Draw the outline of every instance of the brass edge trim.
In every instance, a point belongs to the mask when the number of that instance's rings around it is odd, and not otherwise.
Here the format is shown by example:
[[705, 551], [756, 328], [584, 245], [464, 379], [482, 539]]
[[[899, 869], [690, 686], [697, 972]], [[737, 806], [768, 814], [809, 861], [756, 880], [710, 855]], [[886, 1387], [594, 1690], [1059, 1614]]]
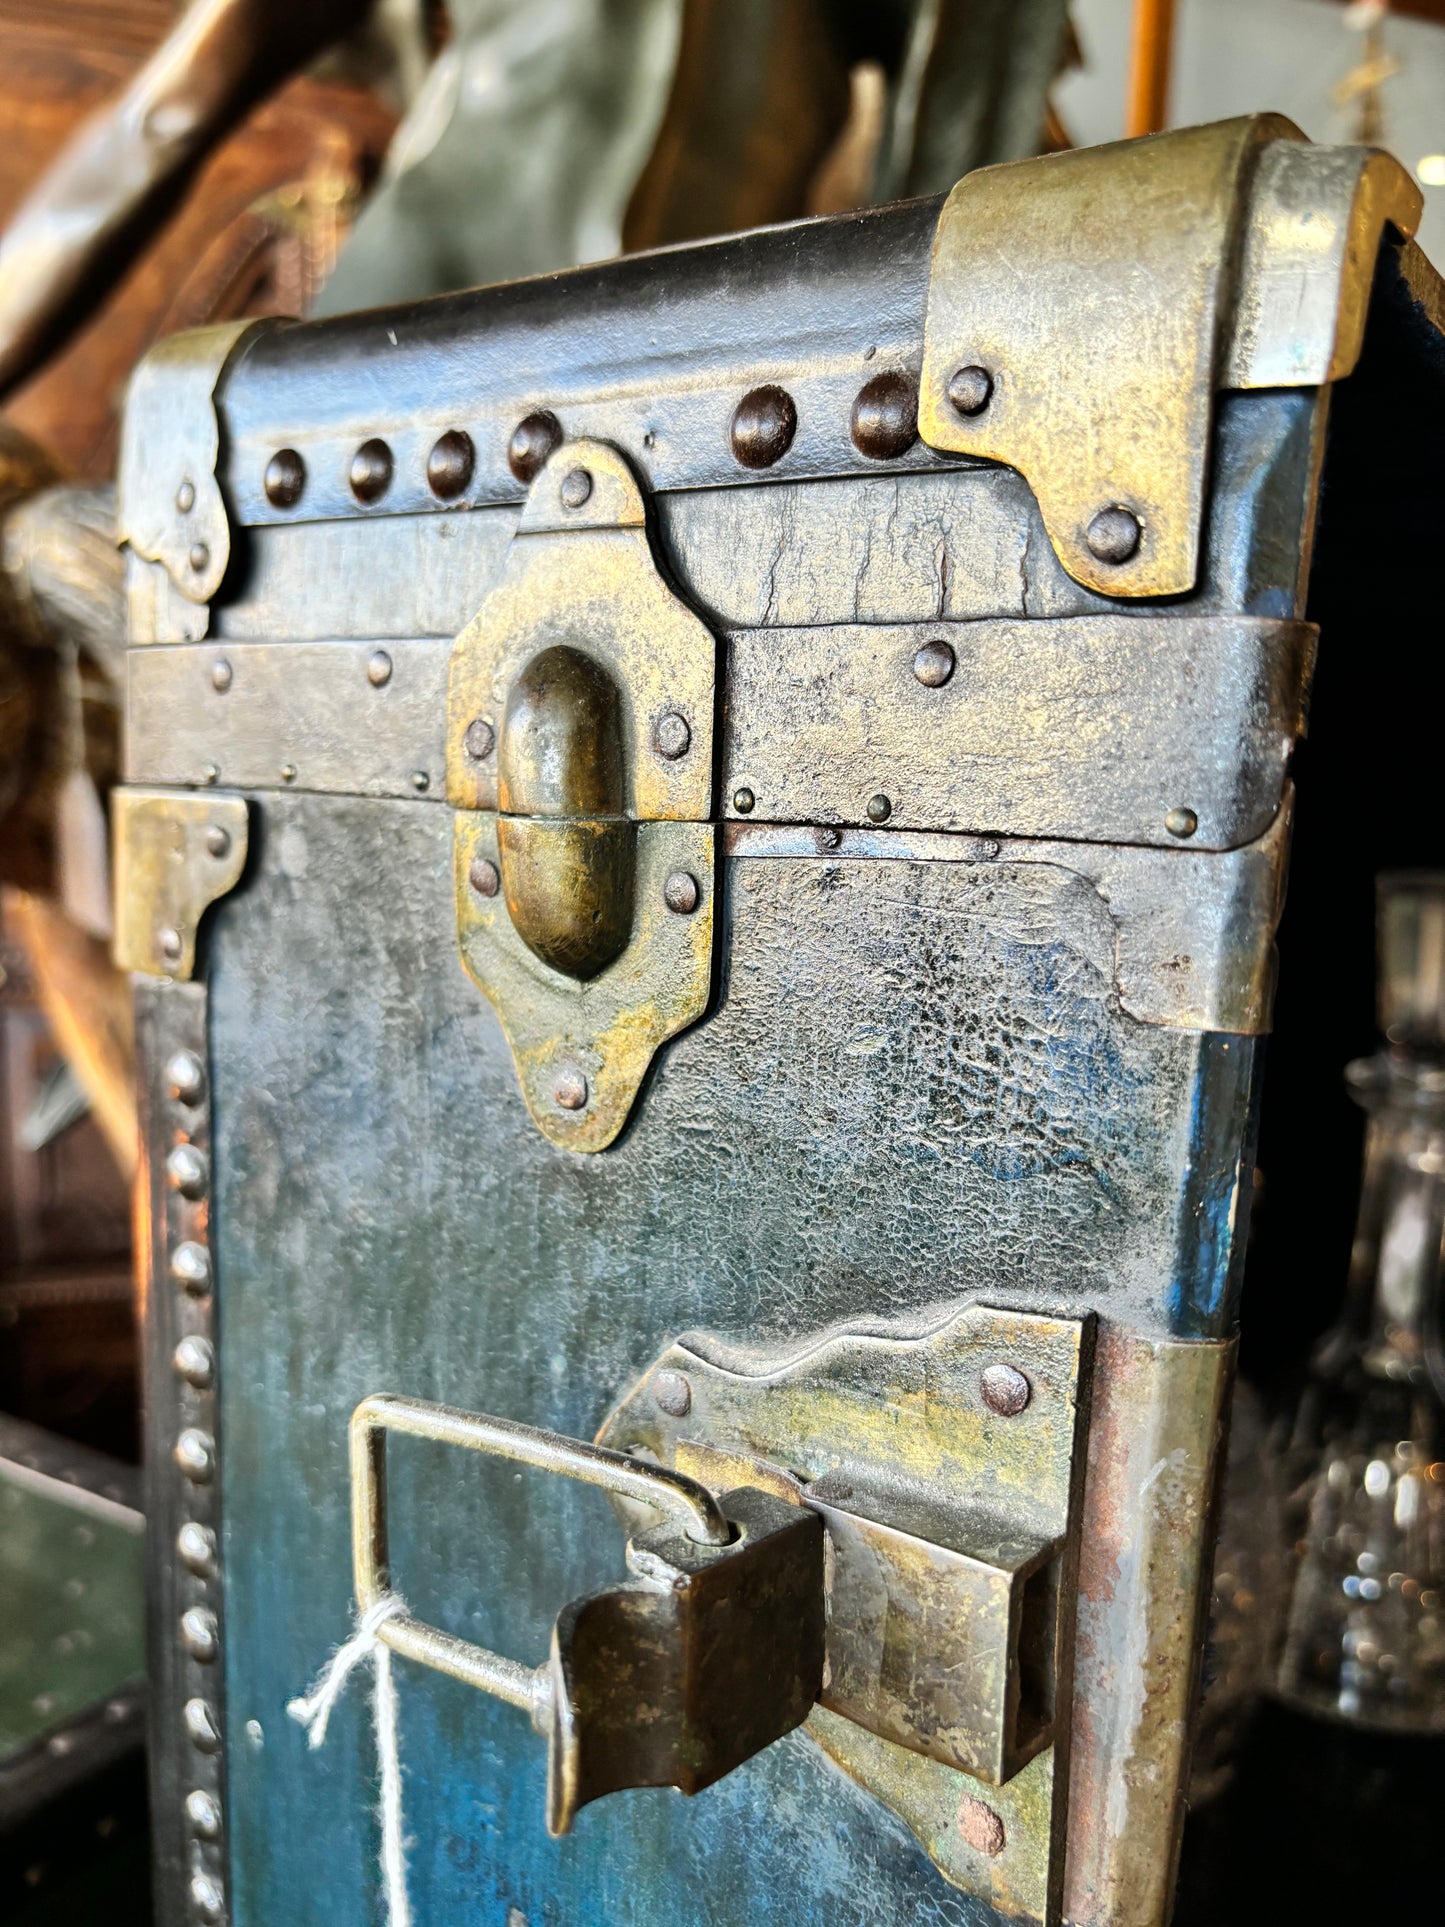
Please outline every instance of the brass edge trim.
[[198, 926], [207, 908], [236, 887], [244, 871], [248, 846], [248, 809], [243, 797], [216, 791], [191, 792], [120, 787], [111, 794], [115, 905], [114, 957], [119, 969], [186, 982], [194, 976]]

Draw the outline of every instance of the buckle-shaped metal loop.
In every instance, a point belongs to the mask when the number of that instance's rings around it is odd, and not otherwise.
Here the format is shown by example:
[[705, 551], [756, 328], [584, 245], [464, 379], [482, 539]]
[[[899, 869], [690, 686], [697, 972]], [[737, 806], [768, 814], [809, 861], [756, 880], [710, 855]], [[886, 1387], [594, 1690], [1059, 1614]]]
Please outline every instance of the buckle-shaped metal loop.
[[625, 1555], [634, 1580], [574, 1602], [558, 1614], [549, 1662], [534, 1669], [397, 1611], [377, 1631], [393, 1650], [526, 1711], [549, 1742], [548, 1828], [565, 1834], [581, 1804], [627, 1786], [674, 1785], [687, 1794], [699, 1791], [803, 1721], [821, 1689], [823, 1658], [823, 1526], [816, 1515], [746, 1487], [717, 1498], [697, 1480], [677, 1471], [537, 1428], [405, 1397], [375, 1394], [355, 1408], [350, 1429], [354, 1582], [362, 1613], [384, 1603], [390, 1591], [385, 1450], [391, 1430], [478, 1451], [598, 1486], [617, 1498], [660, 1510], [666, 1522], [633, 1537]]

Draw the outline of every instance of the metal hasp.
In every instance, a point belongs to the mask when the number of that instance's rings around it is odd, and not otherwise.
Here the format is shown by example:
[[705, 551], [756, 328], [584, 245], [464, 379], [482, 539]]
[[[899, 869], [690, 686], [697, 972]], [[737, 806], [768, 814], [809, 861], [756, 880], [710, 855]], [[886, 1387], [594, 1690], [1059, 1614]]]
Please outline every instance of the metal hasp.
[[637, 1508], [646, 1523], [626, 1546], [633, 1581], [574, 1601], [557, 1616], [549, 1661], [535, 1670], [396, 1611], [377, 1631], [393, 1650], [525, 1710], [549, 1742], [547, 1825], [553, 1836], [567, 1833], [581, 1805], [627, 1787], [670, 1786], [694, 1795], [800, 1724], [819, 1695], [823, 1664], [823, 1533], [817, 1517], [760, 1490], [732, 1490], [718, 1500], [692, 1477], [546, 1431], [403, 1397], [366, 1398], [354, 1411], [350, 1431], [354, 1574], [358, 1606], [364, 1614], [386, 1601], [391, 1587], [386, 1520], [386, 1436], [395, 1431], [500, 1457], [596, 1485]]
[[714, 1491], [747, 1482], [818, 1511], [828, 1532], [825, 1682], [807, 1728], [826, 1753], [905, 1820], [948, 1880], [1011, 1915], [1056, 1921], [1062, 1876], [1075, 1584], [1092, 1318], [1057, 1318], [972, 1304], [922, 1333], [839, 1332], [792, 1358], [757, 1357], [693, 1334], [669, 1347], [607, 1419], [598, 1440], [693, 1475]]
[[577, 1151], [603, 1150], [621, 1131], [657, 1047], [702, 1015], [711, 989], [714, 917], [713, 732], [718, 644], [667, 585], [653, 557], [642, 493], [624, 457], [603, 443], [578, 441], [559, 449], [534, 481], [498, 585], [452, 647], [448, 697], [447, 796], [454, 808], [457, 927], [463, 963], [499, 1012], [531, 1116], [551, 1141]]

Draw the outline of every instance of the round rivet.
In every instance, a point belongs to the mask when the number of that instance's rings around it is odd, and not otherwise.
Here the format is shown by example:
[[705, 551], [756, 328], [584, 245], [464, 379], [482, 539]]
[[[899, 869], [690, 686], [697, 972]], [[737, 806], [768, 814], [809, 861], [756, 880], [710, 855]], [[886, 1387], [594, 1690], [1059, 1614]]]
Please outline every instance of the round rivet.
[[823, 852], [834, 851], [841, 847], [843, 840], [842, 830], [835, 826], [820, 826], [815, 833], [817, 846]]
[[675, 761], [687, 753], [691, 743], [691, 730], [686, 718], [676, 711], [668, 711], [660, 717], [655, 726], [653, 738], [655, 750], [664, 760]]
[[189, 1656], [204, 1664], [213, 1663], [219, 1649], [218, 1624], [215, 1613], [204, 1607], [192, 1607], [183, 1613], [180, 1624], [182, 1646]]
[[658, 1408], [668, 1416], [682, 1418], [689, 1413], [692, 1403], [692, 1390], [688, 1379], [683, 1373], [672, 1370], [665, 1370], [658, 1373], [654, 1379], [652, 1388], [654, 1400]]
[[357, 450], [350, 465], [349, 480], [352, 492], [358, 501], [369, 504], [379, 500], [390, 486], [393, 470], [393, 458], [388, 443], [378, 438], [372, 438], [363, 443]]
[[222, 1920], [225, 1908], [225, 1898], [222, 1889], [214, 1878], [203, 1870], [198, 1870], [192, 1875], [189, 1885], [191, 1902], [201, 1920], [207, 1923], [216, 1923]]
[[223, 693], [229, 689], [233, 680], [233, 668], [226, 658], [218, 658], [212, 664], [210, 672], [211, 685], [216, 692]]
[[1004, 1823], [997, 1812], [975, 1796], [965, 1794], [961, 1800], [957, 1815], [957, 1827], [962, 1838], [974, 1851], [991, 1858], [1003, 1852], [1006, 1842]]
[[589, 1093], [587, 1079], [579, 1071], [567, 1070], [558, 1075], [553, 1087], [554, 1102], [562, 1109], [577, 1113], [586, 1107]]
[[210, 548], [203, 542], [198, 542], [192, 545], [188, 553], [189, 566], [194, 573], [201, 574], [208, 568], [210, 561]]
[[368, 681], [374, 687], [382, 687], [390, 681], [393, 671], [393, 660], [387, 651], [379, 649], [372, 653], [368, 660], [366, 671]]
[[1030, 1383], [1023, 1373], [1011, 1365], [995, 1363], [985, 1367], [980, 1376], [980, 1388], [984, 1403], [995, 1415], [1012, 1417], [1023, 1411], [1030, 1401], [1032, 1393]]
[[450, 501], [463, 492], [471, 479], [475, 464], [475, 455], [472, 440], [464, 431], [454, 429], [446, 432], [437, 440], [430, 452], [427, 463], [427, 478], [430, 489], [441, 499]]
[[520, 483], [531, 484], [563, 439], [560, 423], [550, 411], [540, 410], [527, 415], [513, 430], [508, 447], [508, 462], [511, 472]]
[[217, 1540], [213, 1529], [195, 1522], [188, 1522], [179, 1529], [176, 1542], [178, 1556], [187, 1569], [195, 1576], [203, 1578], [214, 1578], [217, 1567]]
[[264, 472], [263, 485], [265, 495], [272, 506], [283, 508], [293, 506], [299, 499], [303, 491], [306, 473], [304, 461], [298, 452], [288, 447], [278, 450], [271, 458]]
[[203, 1337], [191, 1335], [181, 1339], [173, 1354], [173, 1367], [178, 1377], [199, 1389], [209, 1388], [214, 1378], [215, 1361], [213, 1348], [208, 1340]]
[[484, 856], [477, 856], [472, 860], [468, 874], [470, 885], [480, 895], [487, 898], [495, 898], [501, 885], [498, 866]]
[[689, 873], [679, 870], [668, 875], [664, 885], [663, 896], [668, 909], [677, 914], [684, 915], [692, 913], [697, 907], [700, 897], [700, 891], [697, 879]]
[[166, 1170], [170, 1185], [188, 1199], [197, 1200], [205, 1194], [208, 1176], [208, 1164], [205, 1155], [191, 1143], [179, 1143], [171, 1150], [166, 1159]]
[[175, 499], [175, 505], [180, 514], [187, 514], [193, 509], [196, 497], [194, 486], [189, 479], [184, 479], [178, 488]]
[[193, 1295], [203, 1295], [210, 1287], [211, 1269], [209, 1255], [205, 1247], [188, 1239], [177, 1246], [171, 1257], [170, 1268], [173, 1278]]
[[200, 1060], [193, 1052], [182, 1050], [173, 1054], [166, 1064], [165, 1077], [171, 1096], [184, 1104], [193, 1106], [199, 1102], [204, 1090], [204, 1070]]
[[755, 806], [755, 799], [754, 792], [749, 788], [744, 786], [737, 789], [733, 796], [733, 806], [741, 814], [751, 813]]
[[592, 495], [593, 484], [591, 475], [586, 469], [579, 467], [573, 469], [564, 477], [560, 486], [560, 499], [564, 508], [571, 510], [580, 509]]
[[890, 799], [881, 792], [871, 797], [866, 806], [866, 812], [871, 822], [881, 825], [891, 817], [893, 807]]
[[851, 419], [852, 440], [861, 453], [873, 460], [894, 459], [904, 454], [917, 440], [917, 384], [911, 376], [900, 371], [887, 371], [874, 377], [860, 390], [853, 407]]
[[205, 840], [207, 851], [214, 858], [218, 860], [229, 855], [232, 845], [231, 834], [221, 825], [211, 825], [207, 830]]
[[219, 780], [220, 773], [219, 766], [212, 762], [208, 762], [202, 765], [201, 775], [203, 783], [208, 786], [214, 786]]
[[196, 1484], [210, 1483], [214, 1470], [214, 1441], [207, 1432], [194, 1428], [188, 1428], [179, 1435], [173, 1450], [174, 1461], [185, 1477]]
[[950, 644], [940, 639], [933, 639], [922, 645], [914, 656], [913, 671], [919, 683], [930, 688], [943, 687], [950, 679], [956, 666], [955, 652]]
[[281, 766], [279, 772], [282, 783], [290, 784], [295, 782], [298, 772], [295, 764], [287, 763]]
[[430, 773], [424, 770], [413, 771], [411, 781], [413, 789], [419, 793], [425, 793], [430, 787]]
[[744, 396], [733, 414], [730, 431], [730, 444], [733, 455], [740, 464], [751, 469], [771, 467], [786, 454], [794, 439], [797, 427], [797, 411], [791, 396], [781, 387], [769, 384], [753, 390]]
[[221, 1744], [221, 1737], [211, 1707], [203, 1699], [194, 1698], [186, 1702], [183, 1712], [183, 1723], [188, 1738], [197, 1749], [208, 1754], [217, 1753]]
[[203, 1789], [194, 1789], [188, 1795], [185, 1802], [185, 1816], [190, 1827], [195, 1834], [206, 1840], [213, 1840], [219, 1837], [222, 1822], [219, 1804], [211, 1793]]
[[969, 364], [956, 370], [949, 381], [947, 393], [950, 404], [958, 414], [969, 417], [979, 414], [989, 403], [993, 389], [993, 379], [986, 369], [976, 364]]
[[463, 740], [466, 753], [472, 761], [483, 762], [492, 755], [495, 745], [495, 732], [493, 724], [487, 718], [475, 718], [467, 727]]
[[1090, 522], [1086, 531], [1086, 541], [1091, 552], [1098, 560], [1117, 565], [1128, 561], [1138, 551], [1141, 535], [1141, 522], [1131, 511], [1121, 506], [1113, 506], [1100, 511]]
[[1198, 827], [1198, 818], [1196, 812], [1187, 808], [1176, 808], [1169, 811], [1165, 818], [1165, 826], [1171, 835], [1180, 839], [1186, 839], [1194, 835]]
[[180, 933], [172, 927], [164, 927], [157, 933], [159, 950], [164, 961], [170, 964], [179, 963], [183, 955], [184, 947]]

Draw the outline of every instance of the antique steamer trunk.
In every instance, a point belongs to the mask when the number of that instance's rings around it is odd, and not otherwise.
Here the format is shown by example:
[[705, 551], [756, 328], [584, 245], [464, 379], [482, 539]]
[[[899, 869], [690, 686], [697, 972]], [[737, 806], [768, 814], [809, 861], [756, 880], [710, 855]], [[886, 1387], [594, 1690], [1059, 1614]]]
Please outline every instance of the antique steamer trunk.
[[[213, 329], [162, 345], [134, 382], [121, 482], [130, 587], [128, 782], [115, 801], [119, 957], [134, 972], [144, 1079], [155, 1810], [164, 1921], [335, 1924], [1059, 1921], [1143, 1927], [1166, 1919], [1185, 1787], [1281, 900], [1317, 631], [1304, 620], [1328, 432], [1341, 625], [1322, 649], [1367, 657], [1361, 609], [1407, 624], [1425, 592], [1378, 549], [1406, 489], [1439, 497], [1422, 450], [1440, 419], [1440, 283], [1411, 241], [1419, 194], [1385, 155], [1315, 146], [1263, 118], [980, 172], [949, 196], [322, 323]], [[1303, 908], [1358, 902], [1376, 852], [1427, 781], [1403, 751], [1358, 778], [1392, 800], [1369, 838], [1301, 837]], [[362, 1611], [365, 1645], [320, 1746], [289, 1713]], [[1309, 745], [1321, 794], [1362, 755], [1336, 678], [1336, 747]], [[1311, 1021], [1331, 968], [1297, 951], [1280, 993]]]

